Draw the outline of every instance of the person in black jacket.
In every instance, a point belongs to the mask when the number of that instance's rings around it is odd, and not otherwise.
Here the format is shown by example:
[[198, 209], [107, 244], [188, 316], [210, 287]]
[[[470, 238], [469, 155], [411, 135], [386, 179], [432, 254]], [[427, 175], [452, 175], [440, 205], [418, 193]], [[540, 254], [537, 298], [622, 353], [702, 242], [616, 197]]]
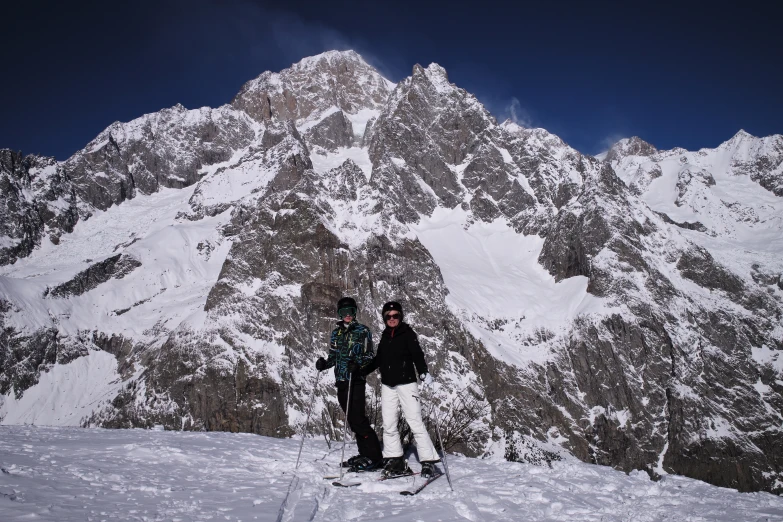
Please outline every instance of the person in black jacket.
[[422, 466], [422, 477], [430, 476], [435, 472], [434, 463], [440, 461], [422, 419], [417, 375], [421, 381], [422, 386], [430, 386], [433, 378], [428, 374], [427, 365], [416, 334], [410, 326], [402, 321], [403, 313], [400, 303], [391, 301], [385, 304], [382, 309], [385, 326], [376, 354], [371, 363], [363, 368], [362, 374], [369, 374], [377, 368], [380, 372], [382, 387], [381, 395], [383, 424], [383, 456], [386, 462], [384, 469], [387, 474], [401, 474], [410, 471], [403, 458], [403, 450], [398, 432], [399, 408], [401, 407], [406, 420], [415, 438], [419, 459]]

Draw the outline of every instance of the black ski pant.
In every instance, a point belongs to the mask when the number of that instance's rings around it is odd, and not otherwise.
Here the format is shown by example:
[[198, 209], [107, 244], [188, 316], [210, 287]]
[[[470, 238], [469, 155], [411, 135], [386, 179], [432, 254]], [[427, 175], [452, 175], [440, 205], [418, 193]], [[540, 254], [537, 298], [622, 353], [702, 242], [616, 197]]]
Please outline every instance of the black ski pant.
[[[354, 380], [351, 385], [348, 418], [348, 423], [356, 438], [359, 454], [367, 457], [374, 461], [380, 461], [382, 457], [381, 446], [377, 435], [365, 413], [365, 400], [366, 382], [361, 380]], [[338, 401], [344, 413], [349, 393], [347, 381], [337, 381], [337, 391]]]

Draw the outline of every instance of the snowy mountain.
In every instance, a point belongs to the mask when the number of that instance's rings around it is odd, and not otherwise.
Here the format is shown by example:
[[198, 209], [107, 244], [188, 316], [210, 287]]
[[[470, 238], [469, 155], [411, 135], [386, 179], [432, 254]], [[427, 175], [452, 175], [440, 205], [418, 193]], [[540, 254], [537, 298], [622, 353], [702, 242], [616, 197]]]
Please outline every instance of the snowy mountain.
[[[338, 297], [355, 295], [362, 320], [380, 333], [380, 306], [390, 298], [402, 301], [424, 347], [438, 385], [433, 401], [446, 410], [468, 395], [488, 409], [471, 424], [471, 438], [454, 449], [475, 456], [519, 440], [559, 447], [581, 460], [659, 476], [674, 473], [741, 490], [783, 491], [783, 254], [783, 137], [755, 138], [743, 132], [715, 149], [661, 151], [637, 138], [621, 141], [601, 160], [581, 154], [547, 131], [497, 122], [474, 96], [451, 83], [442, 66], [419, 67], [395, 86], [351, 51], [325, 53], [247, 82], [229, 106], [191, 110], [178, 106], [110, 127], [64, 163], [0, 150], [0, 416], [2, 424], [41, 424], [237, 431], [284, 437], [301, 430], [315, 375], [313, 360], [324, 353]], [[313, 432], [333, 435], [340, 428], [332, 384], [320, 381]]]

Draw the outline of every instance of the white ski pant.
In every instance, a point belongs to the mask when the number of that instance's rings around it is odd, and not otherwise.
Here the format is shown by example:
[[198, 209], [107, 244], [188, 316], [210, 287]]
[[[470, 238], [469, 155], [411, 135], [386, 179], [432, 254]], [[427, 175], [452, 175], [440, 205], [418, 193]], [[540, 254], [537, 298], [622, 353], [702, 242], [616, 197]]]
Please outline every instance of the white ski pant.
[[381, 398], [382, 402], [383, 432], [383, 454], [384, 458], [400, 457], [404, 455], [398, 431], [399, 409], [401, 408], [405, 418], [414, 435], [419, 461], [434, 461], [440, 459], [429, 436], [422, 419], [419, 397], [418, 385], [416, 382], [392, 387], [382, 384]]

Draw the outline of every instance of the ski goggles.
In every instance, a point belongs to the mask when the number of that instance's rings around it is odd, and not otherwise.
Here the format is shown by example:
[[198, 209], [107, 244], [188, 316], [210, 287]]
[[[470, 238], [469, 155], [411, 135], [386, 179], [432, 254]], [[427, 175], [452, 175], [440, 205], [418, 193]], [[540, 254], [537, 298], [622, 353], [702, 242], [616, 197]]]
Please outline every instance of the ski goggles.
[[341, 308], [338, 310], [338, 314], [341, 319], [347, 316], [355, 317], [356, 315], [356, 308], [352, 307], [344, 307], [346, 308]]
[[385, 321], [391, 320], [393, 319], [400, 320], [401, 316], [401, 314], [396, 312], [394, 312], [387, 314], [385, 317]]

